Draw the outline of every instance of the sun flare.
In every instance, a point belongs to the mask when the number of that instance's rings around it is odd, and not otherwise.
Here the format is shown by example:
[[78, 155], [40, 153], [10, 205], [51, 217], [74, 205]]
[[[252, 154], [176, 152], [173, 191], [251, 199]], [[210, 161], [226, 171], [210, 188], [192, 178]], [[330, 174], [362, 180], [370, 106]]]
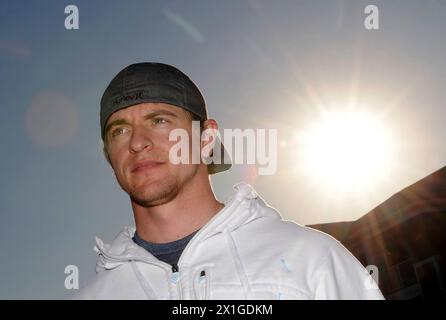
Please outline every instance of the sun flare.
[[311, 124], [301, 132], [296, 132], [296, 137], [299, 146], [298, 150], [301, 163], [300, 169], [312, 179], [316, 179], [317, 183], [323, 184], [338, 191], [363, 191], [371, 188], [376, 181], [386, 177], [393, 162], [394, 141], [388, 128], [376, 117], [365, 111], [351, 110], [326, 113], [319, 121]]

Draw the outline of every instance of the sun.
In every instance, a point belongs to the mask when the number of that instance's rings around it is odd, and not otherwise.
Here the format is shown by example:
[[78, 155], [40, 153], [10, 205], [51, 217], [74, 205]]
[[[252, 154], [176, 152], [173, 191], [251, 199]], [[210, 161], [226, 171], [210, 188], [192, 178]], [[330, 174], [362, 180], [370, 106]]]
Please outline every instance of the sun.
[[382, 121], [365, 110], [344, 110], [332, 112], [326, 112], [319, 120], [312, 123], [302, 131], [296, 132], [296, 139], [298, 143], [299, 171], [303, 172], [317, 183], [325, 186], [337, 192], [344, 191], [351, 192], [366, 191], [375, 186], [378, 180], [386, 178], [394, 162], [394, 140], [390, 131]]

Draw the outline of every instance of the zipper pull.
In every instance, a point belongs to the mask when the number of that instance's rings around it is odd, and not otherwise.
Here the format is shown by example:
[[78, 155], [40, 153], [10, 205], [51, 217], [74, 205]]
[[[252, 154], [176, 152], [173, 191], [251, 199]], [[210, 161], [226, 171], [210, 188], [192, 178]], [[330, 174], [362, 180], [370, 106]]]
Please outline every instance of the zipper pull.
[[179, 269], [177, 264], [175, 263], [173, 264], [172, 265], [172, 274], [170, 275], [170, 279], [172, 283], [176, 283], [178, 282], [180, 277], [179, 276]]

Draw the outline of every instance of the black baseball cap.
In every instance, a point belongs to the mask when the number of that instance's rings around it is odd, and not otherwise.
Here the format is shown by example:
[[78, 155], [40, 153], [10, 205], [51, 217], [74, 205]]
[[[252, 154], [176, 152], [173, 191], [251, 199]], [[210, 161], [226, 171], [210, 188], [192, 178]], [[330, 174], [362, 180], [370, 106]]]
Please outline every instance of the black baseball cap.
[[[101, 100], [100, 120], [101, 130], [101, 136], [104, 141], [105, 130], [106, 124], [108, 119], [114, 112], [137, 104], [150, 102], [165, 103], [182, 108], [196, 115], [200, 120], [204, 120], [208, 119], [206, 104], [203, 96], [198, 88], [188, 76], [175, 67], [164, 63], [148, 62], [143, 62], [130, 65], [121, 70], [112, 80], [106, 89]], [[230, 158], [221, 141], [217, 141], [221, 144], [221, 156], [220, 163], [211, 163], [207, 165], [209, 175], [227, 170], [231, 167]]]

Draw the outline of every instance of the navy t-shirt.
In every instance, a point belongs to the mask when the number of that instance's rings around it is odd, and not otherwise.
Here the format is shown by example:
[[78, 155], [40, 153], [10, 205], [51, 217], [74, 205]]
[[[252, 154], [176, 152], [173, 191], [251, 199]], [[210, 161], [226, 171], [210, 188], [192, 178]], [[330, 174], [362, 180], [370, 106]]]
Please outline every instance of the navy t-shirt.
[[158, 259], [167, 263], [171, 265], [177, 265], [177, 264], [182, 252], [192, 238], [199, 230], [198, 230], [185, 237], [171, 242], [165, 243], [155, 243], [146, 241], [138, 236], [137, 232], [135, 232], [133, 239], [134, 242], [152, 254]]

